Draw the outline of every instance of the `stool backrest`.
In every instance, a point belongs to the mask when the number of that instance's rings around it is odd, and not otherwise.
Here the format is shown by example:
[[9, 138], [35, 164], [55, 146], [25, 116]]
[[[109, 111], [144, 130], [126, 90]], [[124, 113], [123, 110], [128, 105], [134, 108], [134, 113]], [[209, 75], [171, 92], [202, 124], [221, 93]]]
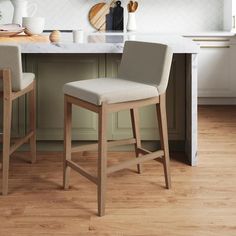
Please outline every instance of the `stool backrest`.
[[142, 42], [132, 41], [126, 41], [122, 58], [121, 64], [119, 69], [118, 76], [120, 78], [138, 82], [147, 84], [151, 84], [156, 86], [160, 94], [166, 93], [165, 92], [168, 84], [170, 71], [172, 62], [173, 53], [170, 47], [166, 45], [155, 43]]
[[0, 45], [0, 69], [9, 69], [11, 70], [12, 86], [12, 90], [15, 91], [20, 91], [22, 86], [22, 71], [21, 54], [19, 46], [15, 45]]

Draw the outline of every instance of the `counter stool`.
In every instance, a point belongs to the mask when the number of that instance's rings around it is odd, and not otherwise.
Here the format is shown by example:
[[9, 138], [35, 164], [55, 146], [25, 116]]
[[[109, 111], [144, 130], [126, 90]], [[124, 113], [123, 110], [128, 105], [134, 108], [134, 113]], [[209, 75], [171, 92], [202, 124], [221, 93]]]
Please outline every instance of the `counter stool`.
[[[107, 175], [133, 165], [138, 165], [138, 171], [141, 172], [140, 163], [151, 160], [160, 158], [164, 168], [166, 188], [171, 188], [171, 181], [169, 167], [169, 156], [165, 93], [168, 83], [173, 54], [171, 49], [166, 45], [142, 42], [128, 41], [125, 44], [124, 51], [118, 75], [118, 78], [102, 78], [72, 82], [65, 85], [63, 89], [64, 95], [64, 165], [64, 176], [63, 181], [64, 189], [69, 189], [69, 177], [71, 168], [79, 173], [97, 185], [98, 201], [98, 215], [102, 217], [105, 213], [105, 199]], [[94, 144], [77, 147], [72, 147], [71, 142], [72, 141], [71, 134], [72, 104], [89, 110], [98, 114], [99, 131], [98, 145]], [[155, 152], [151, 152], [141, 147], [138, 119], [138, 108], [152, 104], [155, 104], [159, 125], [161, 146], [161, 150]], [[117, 112], [124, 109], [129, 109], [131, 114], [133, 137], [132, 139], [113, 141], [107, 141], [106, 132], [108, 120], [107, 119], [109, 112]], [[119, 164], [107, 167], [107, 147], [127, 144], [135, 144], [136, 158], [127, 161]], [[98, 168], [97, 177], [93, 176], [77, 164], [71, 160], [71, 154], [76, 152], [96, 149], [98, 147]]]
[[[34, 74], [30, 73], [22, 73], [21, 53], [19, 47], [14, 45], [0, 45], [0, 98], [3, 98], [3, 127], [2, 140], [3, 144], [2, 151], [2, 195], [8, 195], [8, 189], [9, 167], [10, 155], [17, 150], [20, 146], [30, 140], [31, 157], [31, 161], [33, 164], [36, 160], [36, 140], [35, 131], [36, 127], [35, 116], [35, 87]], [[12, 111], [12, 107], [13, 101], [20, 97], [26, 95], [24, 94], [29, 94], [29, 108], [30, 131], [25, 137], [17, 139], [11, 146], [11, 131]]]

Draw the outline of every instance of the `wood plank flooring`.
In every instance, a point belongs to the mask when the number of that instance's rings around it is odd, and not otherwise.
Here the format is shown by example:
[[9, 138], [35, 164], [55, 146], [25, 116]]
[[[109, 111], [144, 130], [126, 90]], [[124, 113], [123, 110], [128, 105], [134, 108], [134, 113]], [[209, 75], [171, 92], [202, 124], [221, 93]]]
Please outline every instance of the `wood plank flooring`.
[[[70, 236], [156, 236], [160, 235], [175, 236], [214, 236], [212, 235], [236, 236], [236, 107], [213, 107], [205, 106], [199, 108], [199, 162], [198, 167], [191, 167], [172, 159], [171, 163], [172, 177], [172, 190], [165, 190], [163, 170], [159, 162], [152, 161], [143, 165], [143, 174], [139, 175], [135, 173], [136, 167], [113, 174], [108, 180], [107, 205], [106, 216], [101, 218], [97, 217], [96, 186], [72, 171], [71, 189], [67, 191], [62, 191], [62, 155], [58, 153], [39, 153], [37, 163], [33, 165], [29, 163], [29, 155], [25, 153], [17, 153], [12, 157], [10, 169], [9, 195], [5, 197], [0, 196], [0, 236]], [[83, 155], [75, 155], [74, 159], [79, 161], [82, 165], [87, 166], [89, 171], [94, 171], [96, 164], [96, 153], [88, 153], [84, 152]], [[109, 163], [116, 163], [122, 160], [132, 157], [132, 153], [125, 152], [117, 153], [109, 153]], [[171, 155], [177, 159], [180, 154]]]

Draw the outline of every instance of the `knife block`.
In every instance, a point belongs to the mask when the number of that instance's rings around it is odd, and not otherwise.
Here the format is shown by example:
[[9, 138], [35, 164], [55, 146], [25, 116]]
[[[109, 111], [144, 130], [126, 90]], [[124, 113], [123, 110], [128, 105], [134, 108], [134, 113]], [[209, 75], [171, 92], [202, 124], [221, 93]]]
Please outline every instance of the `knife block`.
[[112, 30], [119, 31], [123, 31], [124, 29], [124, 10], [122, 6], [121, 5], [121, 1], [117, 1], [115, 7], [113, 9]]

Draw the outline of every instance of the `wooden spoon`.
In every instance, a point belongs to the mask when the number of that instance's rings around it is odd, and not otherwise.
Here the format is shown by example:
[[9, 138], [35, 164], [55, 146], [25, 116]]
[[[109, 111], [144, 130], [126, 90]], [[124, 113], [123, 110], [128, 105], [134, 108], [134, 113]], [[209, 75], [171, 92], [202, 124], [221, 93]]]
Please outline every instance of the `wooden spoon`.
[[128, 12], [131, 12], [132, 8], [131, 10], [131, 6], [130, 3], [128, 3], [127, 8], [128, 8]]
[[138, 6], [138, 2], [136, 0], [133, 4], [133, 12], [135, 12], [137, 10]]
[[130, 12], [133, 12], [133, 3], [134, 5], [133, 1], [131, 1], [129, 2], [130, 6]]

